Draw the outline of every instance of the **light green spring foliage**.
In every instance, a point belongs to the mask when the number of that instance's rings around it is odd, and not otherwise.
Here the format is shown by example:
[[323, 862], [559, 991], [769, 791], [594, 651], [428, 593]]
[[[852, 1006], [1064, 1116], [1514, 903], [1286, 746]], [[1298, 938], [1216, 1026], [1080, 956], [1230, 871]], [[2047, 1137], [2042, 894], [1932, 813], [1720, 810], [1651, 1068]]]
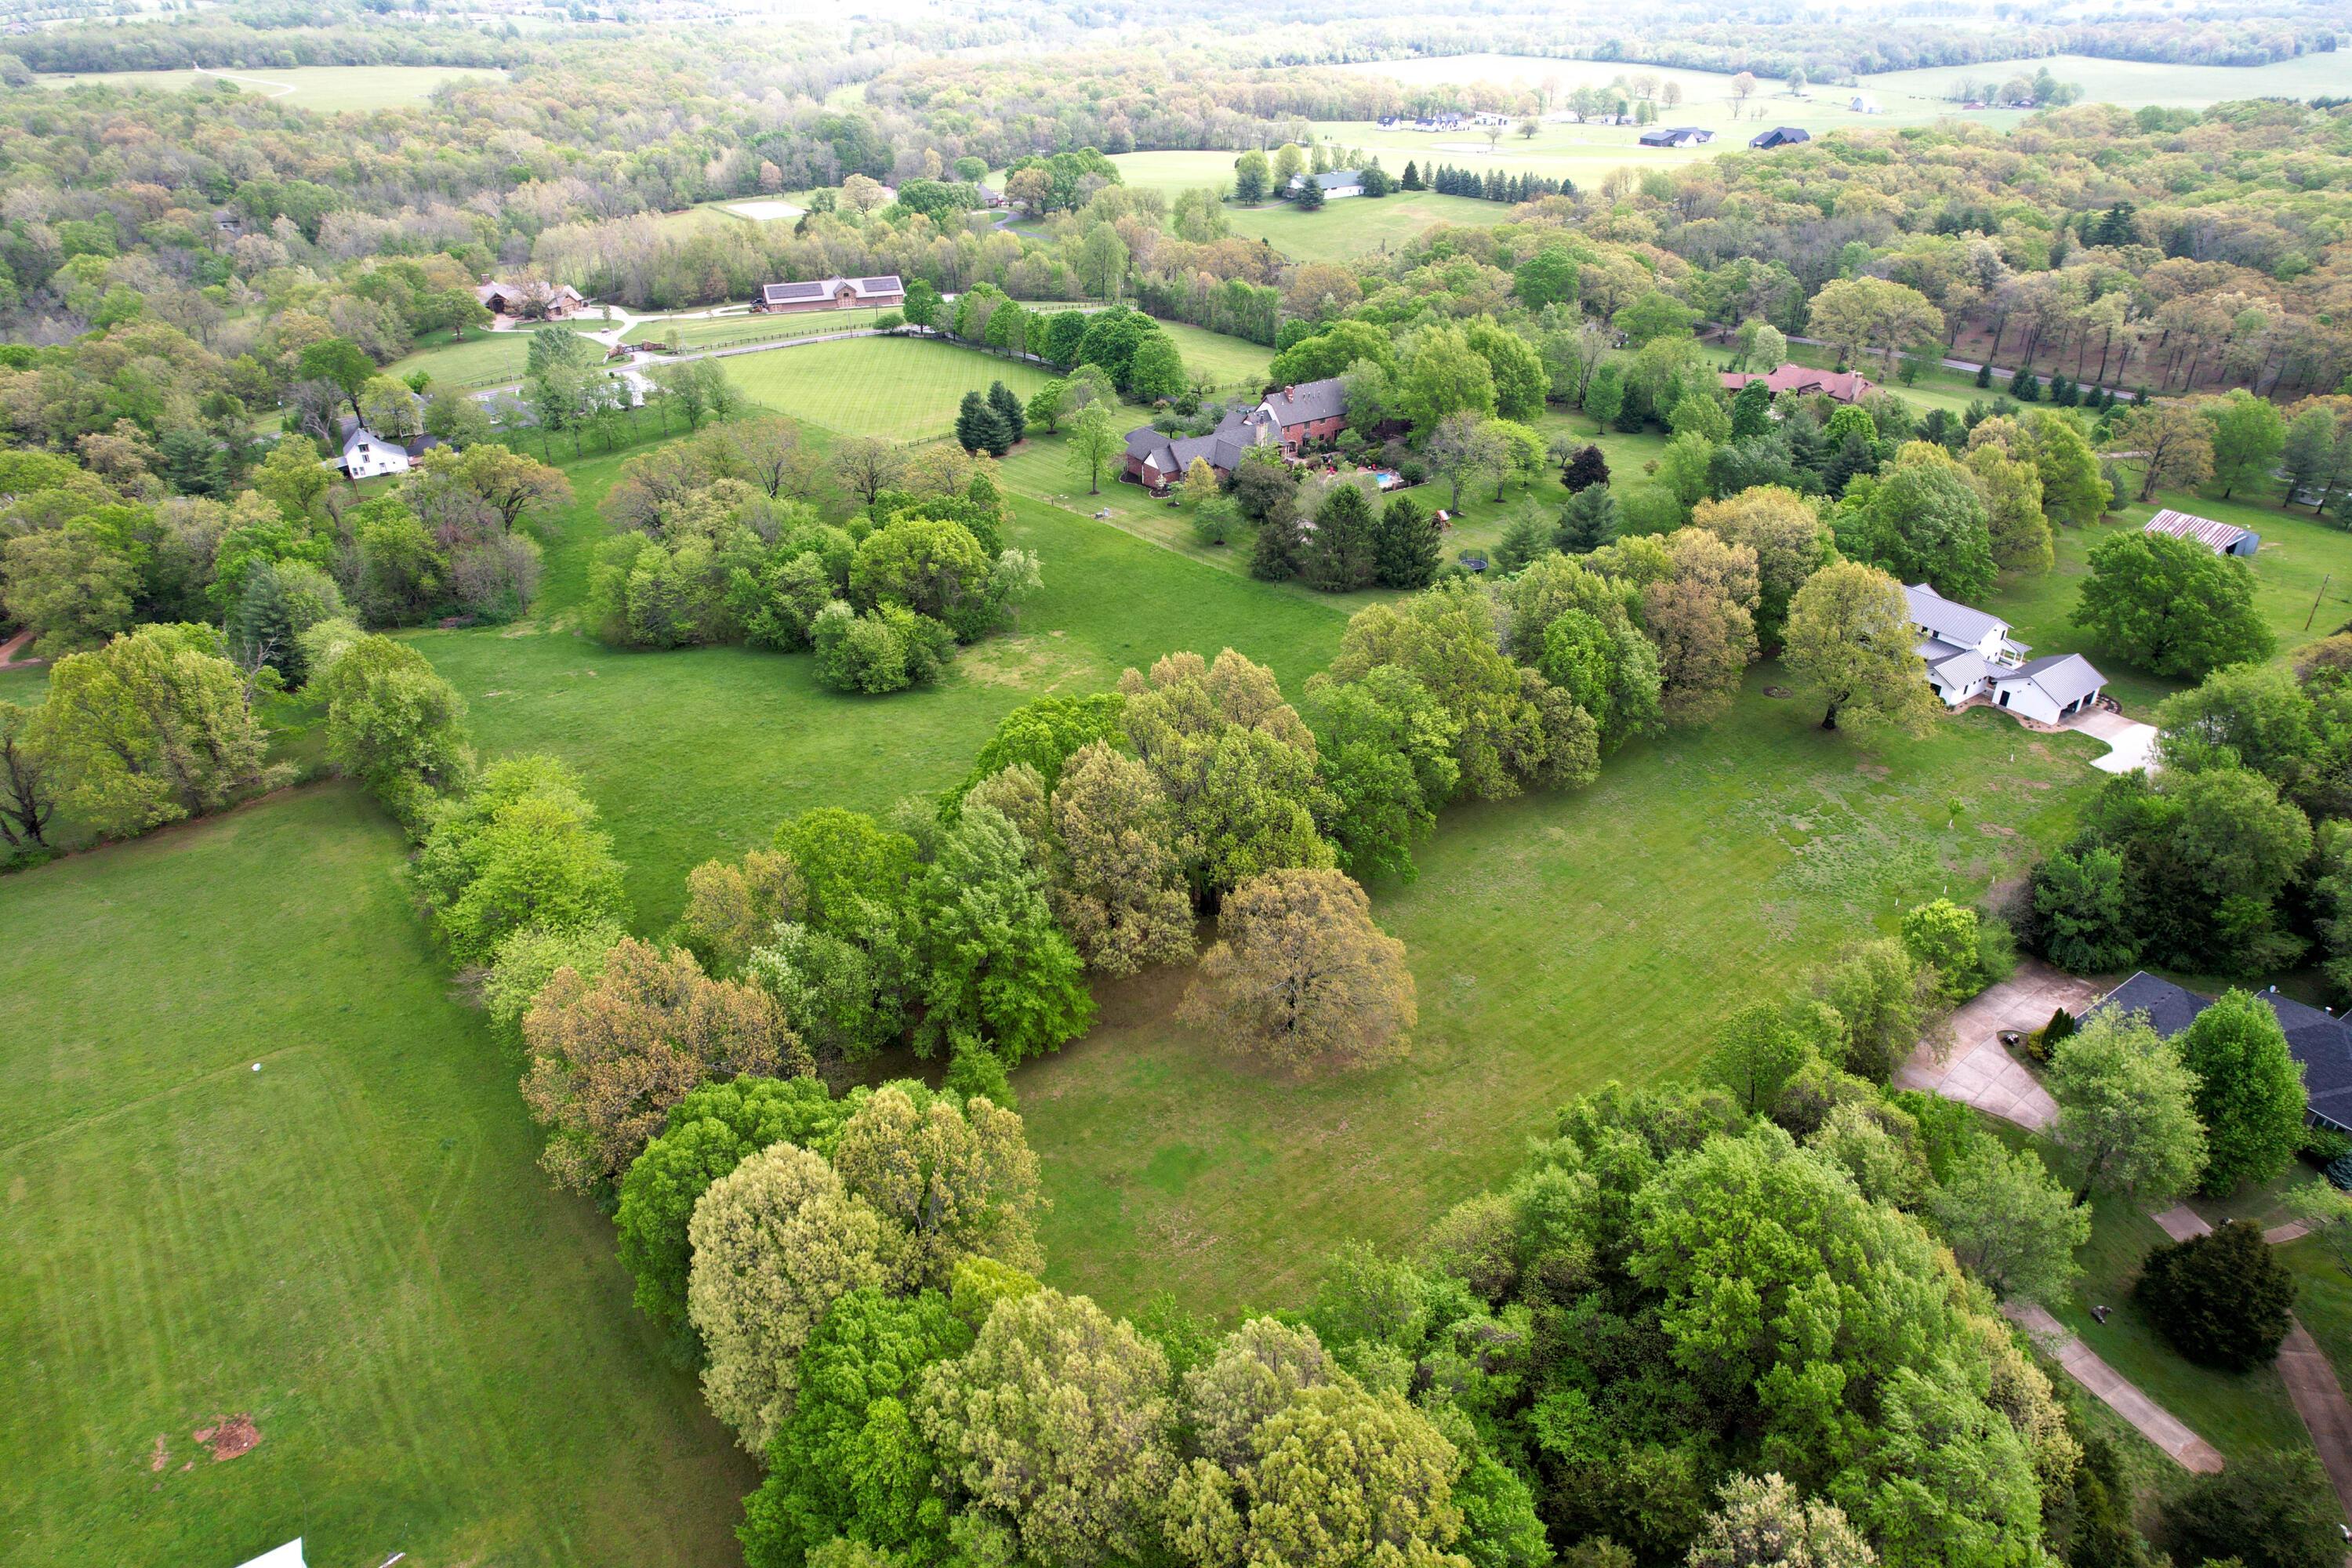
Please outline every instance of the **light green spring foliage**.
[[2104, 1012], [2085, 1021], [2054, 1053], [2045, 1082], [2061, 1110], [2051, 1135], [2074, 1156], [2084, 1194], [2102, 1184], [2125, 1192], [2144, 1205], [2160, 1208], [2172, 1203], [2196, 1183], [2207, 1161], [2207, 1140], [2193, 1104], [2200, 1079], [2182, 1061], [2177, 1047], [2159, 1039], [2143, 1014], [2121, 1017]]
[[801, 1351], [832, 1303], [855, 1289], [877, 1286], [895, 1290], [907, 1280], [902, 1234], [863, 1199], [853, 1196], [824, 1156], [784, 1142], [751, 1154], [709, 1185], [695, 1207], [688, 1230], [693, 1258], [688, 1290], [688, 1316], [709, 1352], [702, 1384], [711, 1409], [753, 1454], [763, 1451], [793, 1413]]
[[471, 792], [440, 811], [427, 833], [412, 873], [454, 958], [462, 964], [487, 962], [508, 933], [531, 925], [578, 926], [625, 914], [621, 867], [572, 772], [550, 756], [525, 756], [491, 763]]
[[[1097, 740], [1072, 754], [1051, 797], [1049, 843], [1054, 858], [1050, 893], [1056, 916], [1087, 966], [1109, 977], [1129, 974], [1149, 964], [1188, 962], [1193, 952], [1192, 915], [1167, 797], [1143, 763]], [[1036, 775], [1023, 763], [1018, 771]]]
[[577, 926], [530, 925], [509, 932], [497, 945], [483, 983], [483, 1001], [488, 1016], [501, 1034], [519, 1046], [520, 1019], [541, 990], [559, 968], [570, 967], [591, 982], [601, 973], [605, 955], [628, 933], [616, 921], [600, 918]]
[[328, 753], [341, 768], [367, 785], [404, 824], [415, 829], [428, 817], [441, 794], [463, 788], [475, 768], [466, 728], [467, 705], [453, 687], [414, 648], [383, 636], [364, 636], [348, 643], [331, 643], [330, 661], [313, 675], [312, 690], [328, 703]]
[[2306, 1104], [2302, 1067], [2294, 1058], [2275, 1014], [2259, 996], [2233, 988], [2207, 1007], [2176, 1039], [2185, 1066], [2199, 1080], [2192, 1102], [2206, 1133], [2208, 1157], [2201, 1185], [2210, 1195], [2227, 1196], [2246, 1183], [2266, 1183], [2288, 1167], [2301, 1144]]
[[1013, 1521], [1023, 1556], [1045, 1568], [1089, 1568], [1110, 1555], [1140, 1556], [1156, 1533], [1162, 1500], [1177, 1469], [1167, 1364], [1160, 1348], [1083, 1298], [1045, 1290], [997, 1303], [967, 1355], [928, 1368], [913, 1408], [944, 1472], [981, 1507]]
[[978, 1037], [1012, 1065], [1053, 1048], [1085, 1031], [1095, 1007], [1083, 981], [1080, 955], [1055, 920], [1043, 890], [1043, 877], [1030, 862], [1027, 838], [995, 807], [969, 800], [959, 819], [945, 834], [930, 875], [923, 881], [922, 924], [926, 966], [924, 1029], [932, 1040], [962, 1032]]
[[1879, 1559], [1838, 1507], [1817, 1498], [1806, 1499], [1778, 1473], [1759, 1479], [1743, 1474], [1730, 1477], [1718, 1490], [1718, 1508], [1709, 1513], [1686, 1561], [1688, 1568], [1874, 1568]]
[[2044, 1302], [2060, 1300], [2081, 1273], [2073, 1251], [2089, 1238], [2092, 1214], [2048, 1173], [2038, 1155], [2027, 1150], [2011, 1152], [1986, 1139], [1958, 1159], [1928, 1201], [1929, 1213], [1963, 1268], [2001, 1295]]
[[982, 1098], [960, 1103], [950, 1095], [931, 1093], [916, 1081], [887, 1084], [863, 1105], [845, 1127], [832, 1157], [847, 1188], [908, 1234], [903, 1263], [908, 1279], [940, 1289], [950, 1286], [958, 1261], [983, 1255], [1014, 1268], [1034, 1271], [1044, 1261], [1034, 1233], [1040, 1173], [1019, 1115]]

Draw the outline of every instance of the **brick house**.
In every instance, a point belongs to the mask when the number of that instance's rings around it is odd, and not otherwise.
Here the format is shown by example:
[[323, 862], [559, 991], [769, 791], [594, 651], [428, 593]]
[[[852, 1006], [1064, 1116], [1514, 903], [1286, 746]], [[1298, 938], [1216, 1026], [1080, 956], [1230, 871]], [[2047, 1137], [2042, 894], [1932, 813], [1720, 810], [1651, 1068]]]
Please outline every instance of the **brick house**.
[[751, 308], [755, 312], [790, 313], [870, 307], [893, 308], [905, 304], [903, 283], [898, 274], [879, 277], [856, 278], [834, 277], [817, 280], [765, 284]]
[[1763, 382], [1773, 394], [1825, 394], [1841, 403], [1852, 404], [1876, 386], [1857, 372], [1822, 371], [1790, 363], [1769, 374], [1739, 373], [1722, 373], [1721, 384], [1735, 394], [1755, 380]]
[[1229, 477], [1244, 447], [1277, 444], [1286, 457], [1297, 457], [1305, 444], [1331, 439], [1346, 427], [1345, 386], [1334, 378], [1286, 386], [1267, 395], [1255, 408], [1231, 410], [1212, 433], [1193, 437], [1170, 437], [1147, 426], [1129, 433], [1125, 463], [1126, 478], [1157, 492], [1181, 479], [1195, 457], [1206, 458], [1221, 480]]

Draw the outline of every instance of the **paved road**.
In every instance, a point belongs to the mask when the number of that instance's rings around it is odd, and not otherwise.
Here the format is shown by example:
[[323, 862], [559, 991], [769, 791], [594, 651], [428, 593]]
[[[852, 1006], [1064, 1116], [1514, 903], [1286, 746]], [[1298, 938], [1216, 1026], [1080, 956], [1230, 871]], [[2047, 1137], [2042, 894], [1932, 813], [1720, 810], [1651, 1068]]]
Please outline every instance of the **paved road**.
[[2220, 1473], [2225, 1466], [2221, 1456], [2205, 1440], [2107, 1364], [2045, 1310], [2032, 1303], [2009, 1302], [2000, 1310], [2030, 1333], [2069, 1375], [2118, 1413], [2147, 1439], [2186, 1468], [2200, 1474]]

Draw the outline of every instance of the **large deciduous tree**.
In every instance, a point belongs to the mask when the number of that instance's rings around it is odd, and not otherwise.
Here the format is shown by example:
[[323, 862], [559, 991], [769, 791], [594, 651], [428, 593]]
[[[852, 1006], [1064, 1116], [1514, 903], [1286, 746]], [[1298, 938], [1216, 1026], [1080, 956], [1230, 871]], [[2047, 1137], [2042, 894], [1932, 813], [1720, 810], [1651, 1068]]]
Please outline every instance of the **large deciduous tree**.
[[908, 1279], [942, 1289], [952, 1280], [959, 1261], [983, 1257], [1017, 1269], [1034, 1270], [1044, 1264], [1034, 1236], [1040, 1172], [1018, 1114], [979, 1095], [964, 1100], [910, 1082], [887, 1084], [858, 1108], [840, 1133], [832, 1158], [848, 1189], [908, 1234], [902, 1264]]
[[1665, 540], [1667, 575], [1643, 587], [1643, 625], [1659, 651], [1664, 716], [1669, 724], [1690, 725], [1709, 721], [1728, 710], [1748, 666], [1759, 654], [1753, 615], [1759, 595], [1755, 550], [1745, 544], [1730, 545], [1708, 530], [1685, 527]]
[[2177, 1038], [2184, 1064], [2199, 1081], [2192, 1103], [2206, 1132], [2208, 1158], [2201, 1186], [2210, 1196], [2226, 1197], [2245, 1183], [2266, 1183], [2288, 1166], [2301, 1145], [2307, 1103], [2301, 1066], [2294, 1059], [2275, 1013], [2260, 997], [2232, 988], [2200, 1013]]
[[1013, 1523], [1021, 1557], [1044, 1568], [1089, 1568], [1114, 1556], [1140, 1559], [1150, 1549], [1177, 1465], [1167, 1363], [1161, 1349], [1124, 1321], [1108, 1319], [1090, 1300], [1048, 1290], [998, 1302], [966, 1355], [928, 1368], [915, 1405], [921, 1429], [940, 1456], [942, 1471], [981, 1507]]
[[569, 1189], [588, 1194], [618, 1178], [664, 1123], [670, 1107], [712, 1074], [772, 1076], [814, 1070], [806, 1050], [769, 994], [753, 986], [707, 977], [689, 952], [667, 953], [625, 938], [607, 955], [603, 972], [591, 983], [569, 968], [557, 970], [521, 1020], [530, 1067], [522, 1089], [534, 1116], [551, 1134], [541, 1165]]
[[926, 1016], [919, 1044], [963, 1037], [980, 1040], [999, 1054], [1008, 1067], [1053, 1048], [1083, 1032], [1095, 1013], [1076, 950], [1055, 921], [1023, 836], [999, 809], [969, 799], [955, 824], [943, 834], [930, 874], [921, 885]]
[[1187, 994], [1181, 1016], [1208, 1029], [1230, 1047], [1292, 1069], [1375, 1067], [1398, 1059], [1409, 1049], [1408, 1033], [1417, 1021], [1413, 979], [1403, 960], [1403, 945], [1379, 930], [1361, 888], [1337, 870], [1280, 869], [1244, 882], [1226, 900], [1220, 915], [1220, 941], [1201, 959], [1200, 978]]
[[904, 1237], [868, 1203], [850, 1194], [824, 1156], [782, 1141], [751, 1155], [711, 1184], [696, 1205], [689, 1228], [692, 1260], [688, 1296], [689, 1317], [709, 1352], [702, 1384], [711, 1409], [755, 1455], [764, 1450], [793, 1412], [803, 1348], [835, 1301], [859, 1289], [902, 1289]]
[[1687, 1568], [1876, 1568], [1877, 1555], [1835, 1504], [1806, 1497], [1776, 1472], [1760, 1479], [1743, 1474], [1731, 1476], [1717, 1490], [1717, 1509], [1709, 1512], [1686, 1560]]
[[2081, 1272], [2072, 1255], [2089, 1237], [2092, 1214], [2050, 1176], [2039, 1157], [2030, 1151], [2011, 1152], [1988, 1137], [1957, 1159], [1928, 1199], [1928, 1210], [1961, 1267], [2002, 1295], [2045, 1302], [2059, 1300]]
[[2194, 541], [2132, 531], [2102, 542], [2090, 552], [2090, 573], [2072, 617], [2116, 654], [2160, 676], [2193, 679], [2230, 664], [2267, 658], [2276, 641], [2254, 607], [2252, 572], [2242, 559], [2220, 556]]
[[459, 787], [470, 777], [475, 762], [467, 739], [465, 701], [415, 647], [381, 636], [366, 636], [345, 646], [312, 680], [312, 692], [327, 700], [329, 756], [347, 773], [365, 783], [404, 822], [415, 826], [440, 795]]
[[2139, 1014], [2122, 1018], [2101, 1013], [2057, 1047], [2046, 1081], [2060, 1111], [2051, 1137], [2072, 1154], [2082, 1174], [2079, 1191], [2085, 1197], [2101, 1184], [2126, 1193], [2141, 1204], [2163, 1207], [2194, 1184], [2207, 1159], [2207, 1141], [2193, 1107], [2197, 1081], [2174, 1047], [2161, 1040]]
[[1050, 805], [1056, 853], [1051, 895], [1055, 912], [1089, 968], [1112, 977], [1133, 973], [1147, 964], [1183, 963], [1193, 955], [1192, 916], [1167, 798], [1145, 765], [1097, 739], [1078, 750], [1065, 765]]
[[1842, 561], [1817, 572], [1795, 595], [1789, 611], [1785, 659], [1791, 671], [1818, 690], [1826, 705], [1822, 729], [1890, 724], [1919, 732], [1932, 718], [1935, 706], [1922, 658], [1915, 650], [1910, 609], [1902, 584], [1874, 566]]
[[51, 668], [47, 696], [29, 723], [26, 741], [55, 771], [58, 797], [73, 813], [108, 834], [126, 834], [219, 809], [242, 792], [267, 787], [290, 775], [290, 768], [266, 763], [267, 735], [248, 708], [239, 670], [210, 650], [214, 639], [169, 627], [151, 626], [91, 651], [68, 655]]

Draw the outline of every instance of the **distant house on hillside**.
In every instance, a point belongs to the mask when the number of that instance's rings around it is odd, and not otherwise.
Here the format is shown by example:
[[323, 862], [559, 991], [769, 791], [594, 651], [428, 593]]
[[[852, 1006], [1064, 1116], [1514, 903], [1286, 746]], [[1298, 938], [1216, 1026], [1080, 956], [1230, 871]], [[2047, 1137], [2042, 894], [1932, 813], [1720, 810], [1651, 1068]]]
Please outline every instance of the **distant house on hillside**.
[[1885, 112], [1878, 100], [1870, 95], [1857, 93], [1851, 98], [1849, 107], [1852, 112], [1865, 114], [1877, 114]]
[[489, 281], [474, 289], [478, 301], [497, 316], [515, 317], [541, 315], [550, 320], [562, 320], [575, 314], [587, 303], [580, 292], [570, 285], [551, 285], [542, 280]]
[[1694, 127], [1654, 127], [1641, 132], [1637, 139], [1639, 144], [1647, 147], [1664, 147], [1685, 148], [1711, 142], [1714, 137], [1713, 131]]
[[1335, 171], [1317, 174], [1301, 174], [1293, 177], [1289, 188], [1293, 192], [1302, 190], [1309, 181], [1320, 187], [1326, 201], [1362, 195], [1361, 172], [1357, 170]]
[[[2277, 1016], [2293, 1058], [2302, 1067], [2306, 1097], [2306, 1122], [2340, 1133], [2352, 1133], [2352, 1030], [2344, 1020], [2277, 994], [2275, 989], [2257, 994]], [[2158, 1037], [2168, 1039], [2189, 1026], [2212, 999], [2140, 971], [2134, 974], [2084, 1012], [2084, 1018], [2108, 1011], [2116, 1015], [2145, 1014]]]
[[905, 296], [901, 279], [898, 274], [879, 277], [852, 278], [835, 277], [803, 282], [771, 283], [764, 285], [751, 309], [755, 312], [790, 313], [866, 307], [890, 308], [904, 304]]
[[1826, 395], [1842, 403], [1852, 403], [1875, 388], [1875, 384], [1856, 372], [1822, 371], [1790, 363], [1768, 374], [1744, 373], [1721, 373], [1721, 384], [1736, 394], [1752, 381], [1762, 381], [1773, 394]]
[[1331, 439], [1346, 427], [1345, 384], [1338, 378], [1284, 386], [1265, 395], [1255, 407], [1230, 411], [1213, 432], [1195, 437], [1171, 437], [1147, 426], [1129, 433], [1125, 460], [1125, 477], [1158, 493], [1181, 479], [1196, 458], [1205, 458], [1221, 479], [1230, 477], [1244, 450], [1252, 446], [1279, 446], [1286, 457], [1297, 457], [1306, 444]]
[[1810, 132], [1802, 128], [1780, 126], [1764, 132], [1750, 139], [1748, 144], [1752, 149], [1768, 150], [1811, 141]]
[[2144, 533], [2165, 534], [2203, 544], [2218, 554], [2252, 558], [2259, 549], [2260, 536], [2250, 530], [2169, 509], [2160, 510], [2143, 526]]

